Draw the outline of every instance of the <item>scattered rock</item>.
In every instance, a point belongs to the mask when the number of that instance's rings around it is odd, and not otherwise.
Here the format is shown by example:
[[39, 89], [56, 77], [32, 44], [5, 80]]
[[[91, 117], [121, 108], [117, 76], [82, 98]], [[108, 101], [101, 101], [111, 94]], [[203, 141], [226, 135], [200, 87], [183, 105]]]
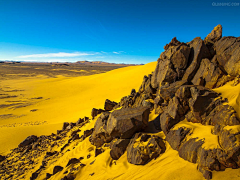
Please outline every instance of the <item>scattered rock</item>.
[[76, 158], [73, 158], [69, 160], [66, 166], [66, 167], [72, 164], [76, 164], [80, 162], [80, 160]]
[[103, 112], [105, 111], [103, 109], [99, 109], [93, 108], [91, 114], [92, 118], [95, 119], [93, 118], [97, 116], [97, 115], [102, 113]]
[[110, 99], [106, 99], [104, 107], [105, 111], [109, 111], [113, 110], [113, 108], [119, 103], [117, 103], [113, 101], [108, 100]]
[[63, 170], [63, 167], [59, 166], [55, 166], [53, 170], [53, 175], [54, 175], [59, 172]]

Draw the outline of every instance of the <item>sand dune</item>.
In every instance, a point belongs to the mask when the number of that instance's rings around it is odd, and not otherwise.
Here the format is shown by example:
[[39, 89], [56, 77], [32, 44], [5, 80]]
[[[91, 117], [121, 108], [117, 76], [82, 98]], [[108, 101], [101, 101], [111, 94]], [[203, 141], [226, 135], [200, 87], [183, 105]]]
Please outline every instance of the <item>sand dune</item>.
[[[22, 105], [22, 107], [14, 108], [9, 107], [0, 109], [0, 115], [7, 115], [11, 114], [10, 118], [1, 118], [0, 125], [0, 144], [3, 145], [0, 149], [1, 154], [7, 153], [10, 149], [14, 148], [24, 139], [28, 136], [33, 134], [37, 135], [50, 134], [58, 129], [61, 129], [63, 122], [76, 122], [80, 117], [89, 116], [92, 108], [103, 108], [104, 101], [108, 98], [115, 101], [119, 101], [121, 97], [130, 94], [132, 88], [138, 89], [142, 81], [143, 76], [152, 72], [156, 66], [156, 62], [154, 62], [141, 66], [131, 66], [110, 71], [106, 73], [98, 74], [89, 76], [73, 77], [67, 77], [59, 76], [56, 78], [48, 78], [45, 76], [32, 77], [8, 80], [2, 81], [0, 87], [3, 95], [4, 94], [14, 95], [18, 97], [7, 98], [8, 101], [26, 101]], [[0, 104], [14, 104], [11, 102], [5, 102], [6, 99], [0, 99]]]

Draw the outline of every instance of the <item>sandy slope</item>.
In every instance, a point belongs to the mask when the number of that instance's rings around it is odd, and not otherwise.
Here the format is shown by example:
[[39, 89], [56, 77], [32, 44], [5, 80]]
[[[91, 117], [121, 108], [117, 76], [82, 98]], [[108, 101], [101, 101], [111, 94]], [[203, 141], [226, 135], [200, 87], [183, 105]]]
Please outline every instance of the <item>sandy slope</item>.
[[[0, 108], [0, 115], [12, 114], [12, 118], [0, 118], [0, 145], [1, 143], [0, 153], [2, 154], [17, 146], [20, 142], [28, 136], [33, 134], [37, 135], [50, 134], [58, 129], [61, 129], [63, 122], [76, 122], [79, 117], [90, 116], [91, 108], [103, 108], [104, 102], [106, 98], [116, 101], [119, 101], [121, 97], [130, 94], [131, 89], [134, 88], [138, 89], [142, 81], [143, 76], [152, 72], [155, 68], [157, 62], [153, 62], [143, 66], [131, 66], [110, 71], [106, 73], [98, 74], [90, 76], [78, 77], [72, 77], [72, 78], [60, 76], [56, 78], [47, 78], [43, 76], [40, 76], [36, 78], [25, 78], [14, 80], [6, 80], [1, 82], [0, 87], [3, 91], [0, 93], [5, 93], [11, 95], [16, 95], [17, 97], [8, 98], [7, 101], [15, 101], [13, 102], [6, 102], [6, 99], [0, 99], [0, 104], [7, 104], [23, 102], [24, 107], [6, 108]], [[34, 109], [38, 111], [29, 112]]]

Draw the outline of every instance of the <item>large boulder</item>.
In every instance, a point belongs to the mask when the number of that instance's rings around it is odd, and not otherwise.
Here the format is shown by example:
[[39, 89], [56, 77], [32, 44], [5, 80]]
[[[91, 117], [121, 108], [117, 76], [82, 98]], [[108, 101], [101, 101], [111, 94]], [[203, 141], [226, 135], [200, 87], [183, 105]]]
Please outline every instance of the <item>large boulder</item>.
[[223, 71], [232, 76], [235, 76], [240, 75], [240, 47], [239, 49], [240, 43], [240, 37], [236, 38], [237, 37], [224, 37], [215, 43], [215, 47], [217, 59], [218, 62]]
[[210, 60], [208, 59], [203, 59], [201, 62], [201, 63], [200, 67], [192, 80], [192, 83], [195, 85], [199, 85], [204, 86], [211, 89], [216, 87], [218, 80], [222, 77], [223, 73], [218, 66], [214, 63], [210, 62]]
[[176, 38], [173, 38], [171, 42], [167, 45], [165, 47], [165, 51], [161, 54], [159, 60], [158, 58], [158, 63], [156, 68], [152, 75], [151, 84], [153, 88], [156, 88], [165, 84], [166, 83], [172, 83], [177, 80], [181, 79], [184, 73], [184, 71], [187, 67], [189, 60], [190, 51], [191, 51], [190, 47], [184, 43], [182, 43], [176, 40]]
[[135, 108], [127, 108], [113, 111], [110, 115], [108, 120], [107, 123], [107, 133], [112, 137], [120, 138], [124, 139], [131, 138], [133, 135], [135, 133], [142, 130], [148, 126], [149, 115], [150, 111], [149, 107], [139, 107]]
[[107, 133], [106, 129], [107, 125], [107, 121], [110, 114], [109, 112], [103, 112], [97, 120], [95, 124], [93, 132], [90, 138], [89, 139], [91, 143], [97, 147], [101, 147], [104, 143], [107, 143], [111, 141], [112, 139], [112, 137]]
[[194, 39], [189, 43], [190, 49], [191, 47], [191, 52], [189, 56], [189, 60], [190, 64], [188, 68], [186, 69], [185, 74], [184, 74], [182, 79], [187, 81], [190, 82], [193, 78], [199, 68], [200, 64], [202, 59], [206, 58], [211, 59], [212, 57], [212, 56], [209, 51], [209, 50], [202, 39], [198, 37]]
[[130, 143], [127, 148], [127, 158], [129, 163], [137, 165], [143, 165], [149, 162], [150, 160], [155, 159], [162, 153], [165, 152], [165, 145], [163, 141], [160, 137], [153, 135], [149, 135], [140, 133], [136, 133], [133, 139], [131, 139]]

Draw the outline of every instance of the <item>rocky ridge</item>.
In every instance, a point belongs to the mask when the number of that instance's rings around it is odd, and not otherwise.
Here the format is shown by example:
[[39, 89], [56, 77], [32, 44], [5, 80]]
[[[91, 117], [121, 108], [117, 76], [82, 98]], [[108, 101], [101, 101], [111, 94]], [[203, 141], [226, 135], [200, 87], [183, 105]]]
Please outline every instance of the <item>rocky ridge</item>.
[[[31, 179], [43, 178], [48, 179], [61, 171], [65, 173], [62, 179], [67, 180], [74, 179], [78, 171], [87, 165], [81, 162], [85, 157], [77, 157], [69, 160], [65, 167], [55, 166], [52, 173], [43, 174], [46, 167], [69, 151], [69, 146], [73, 147], [84, 140], [88, 140], [96, 147], [94, 153], [97, 156], [110, 148], [110, 155], [113, 160], [118, 160], [126, 151], [128, 162], [137, 165], [143, 165], [160, 156], [165, 152], [167, 142], [185, 160], [198, 165], [198, 169], [206, 179], [212, 179], [212, 171], [222, 171], [228, 168], [240, 168], [240, 121], [233, 107], [229, 106], [227, 99], [223, 99], [221, 95], [210, 89], [220, 87], [232, 80], [238, 84], [240, 75], [240, 38], [232, 37], [222, 37], [222, 26], [218, 24], [204, 40], [198, 37], [187, 43], [179, 42], [175, 37], [164, 47], [165, 51], [161, 54], [156, 67], [152, 74], [145, 76], [138, 92], [134, 88], [129, 95], [122, 98], [119, 103], [114, 102], [107, 99], [104, 105], [104, 109], [92, 109], [92, 119], [96, 120], [94, 127], [81, 132], [82, 127], [86, 126], [91, 121], [89, 117], [81, 118], [75, 123], [63, 123], [63, 129], [49, 136], [28, 136], [19, 146], [6, 156], [0, 156], [0, 174], [3, 179], [16, 179], [16, 177], [26, 178], [26, 172], [32, 172]], [[218, 139], [217, 145], [213, 147], [206, 147], [207, 139], [193, 137], [194, 133], [193, 125], [210, 128], [212, 136]], [[159, 116], [149, 123], [149, 116], [151, 112]], [[164, 132], [166, 138], [159, 137], [156, 132]]]

